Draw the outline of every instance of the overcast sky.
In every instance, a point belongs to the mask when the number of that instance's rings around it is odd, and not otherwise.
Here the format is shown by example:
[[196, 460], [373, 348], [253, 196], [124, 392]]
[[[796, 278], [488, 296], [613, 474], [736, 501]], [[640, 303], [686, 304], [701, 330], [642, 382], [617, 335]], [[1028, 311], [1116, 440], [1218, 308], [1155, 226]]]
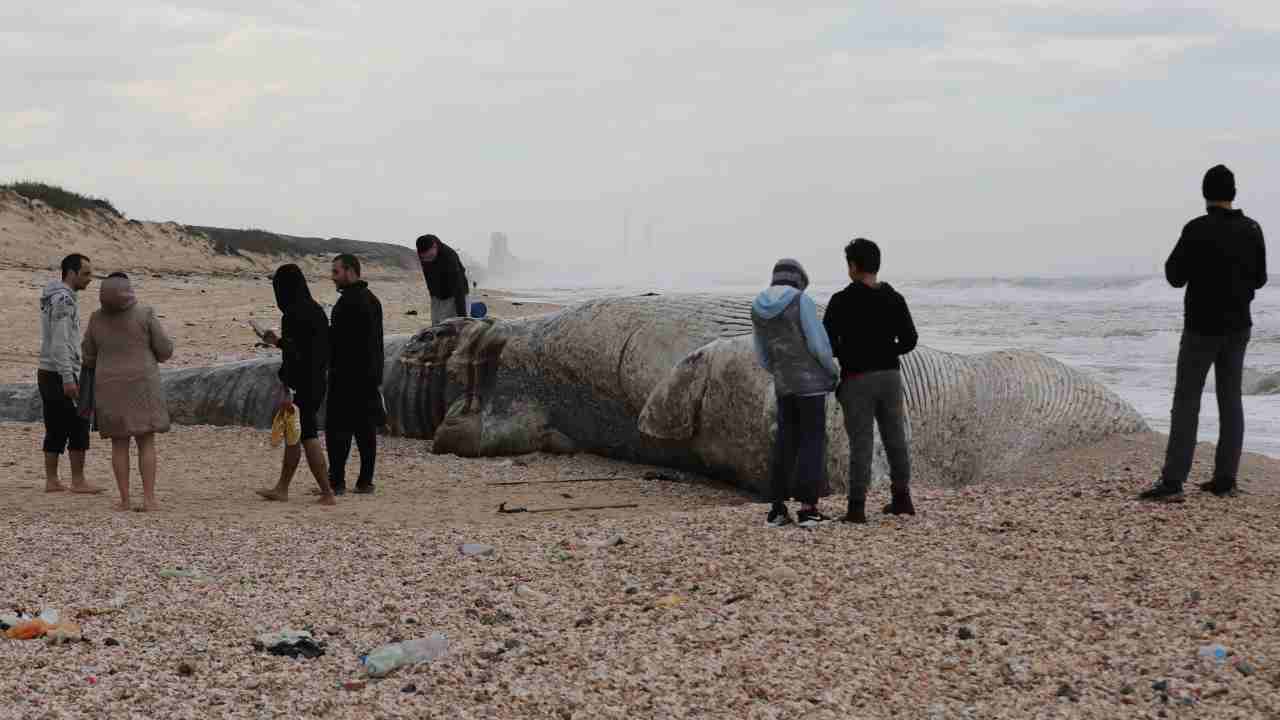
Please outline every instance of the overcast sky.
[[[506, 231], [517, 255], [561, 260], [584, 250], [617, 265], [739, 270], [791, 254], [816, 265], [814, 276], [839, 276], [839, 247], [855, 234], [874, 238], [885, 248], [886, 275], [1033, 274], [1156, 272], [1184, 222], [1202, 210], [1199, 182], [1205, 168], [1222, 161], [1238, 173], [1239, 205], [1269, 229], [1280, 219], [1280, 3], [1270, 0], [1207, 3], [993, 0], [873, 3], [591, 2], [461, 3], [348, 2], [92, 3], [17, 1], [0, 7], [0, 179], [39, 178], [110, 199], [131, 217], [403, 243], [427, 231], [483, 257], [490, 231]], [[653, 249], [626, 259], [620, 251], [626, 211], [638, 240], [652, 221]]]

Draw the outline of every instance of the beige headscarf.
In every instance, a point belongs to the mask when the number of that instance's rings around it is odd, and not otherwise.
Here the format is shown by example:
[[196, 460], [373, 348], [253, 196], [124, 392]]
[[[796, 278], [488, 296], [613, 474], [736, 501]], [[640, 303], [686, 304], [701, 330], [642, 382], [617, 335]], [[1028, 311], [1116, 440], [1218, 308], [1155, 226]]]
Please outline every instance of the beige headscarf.
[[120, 277], [110, 277], [103, 281], [100, 287], [100, 299], [103, 309], [112, 312], [124, 312], [136, 304], [137, 300], [128, 278]]

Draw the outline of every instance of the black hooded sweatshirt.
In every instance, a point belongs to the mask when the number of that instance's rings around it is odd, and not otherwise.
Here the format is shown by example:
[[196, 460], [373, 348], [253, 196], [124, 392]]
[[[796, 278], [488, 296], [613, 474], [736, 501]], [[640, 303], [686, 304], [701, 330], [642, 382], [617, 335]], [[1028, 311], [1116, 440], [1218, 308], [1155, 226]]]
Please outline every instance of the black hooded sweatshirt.
[[283, 314], [280, 343], [284, 359], [278, 374], [281, 381], [295, 392], [295, 400], [299, 405], [314, 409], [319, 407], [325, 396], [326, 376], [330, 355], [328, 321], [322, 308], [312, 297], [301, 269], [297, 265], [287, 264], [278, 269], [271, 280], [277, 304]]
[[421, 262], [424, 278], [431, 296], [440, 299], [454, 299], [457, 315], [462, 318], [468, 316], [465, 299], [470, 289], [465, 268], [457, 252], [442, 241], [437, 240], [438, 253], [432, 263]]
[[1185, 287], [1185, 329], [1198, 335], [1219, 336], [1241, 332], [1252, 327], [1251, 304], [1257, 290], [1264, 286], [1268, 279], [1263, 235], [1260, 225], [1239, 210], [1210, 206], [1205, 214], [1187, 223], [1165, 266], [1167, 280], [1174, 287]]
[[860, 282], [853, 282], [833, 296], [826, 307], [823, 323], [844, 376], [880, 371], [900, 369], [899, 357], [914, 350], [918, 341], [918, 335], [905, 299], [888, 283], [881, 282], [875, 289]]

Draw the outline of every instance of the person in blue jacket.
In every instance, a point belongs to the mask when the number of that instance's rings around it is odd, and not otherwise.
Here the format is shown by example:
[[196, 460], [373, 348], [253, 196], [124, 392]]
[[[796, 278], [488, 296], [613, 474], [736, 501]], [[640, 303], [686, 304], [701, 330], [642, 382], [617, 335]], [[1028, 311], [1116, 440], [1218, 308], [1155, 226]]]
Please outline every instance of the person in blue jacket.
[[804, 291], [809, 283], [808, 275], [798, 261], [786, 257], [775, 264], [771, 284], [754, 299], [751, 312], [756, 355], [760, 363], [773, 377], [777, 406], [777, 428], [771, 461], [771, 505], [766, 524], [774, 528], [793, 523], [785, 502], [793, 497], [802, 503], [795, 521], [800, 527], [809, 527], [828, 520], [817, 508], [818, 498], [829, 493], [826, 471], [826, 395], [835, 388], [838, 374], [827, 333], [818, 318], [816, 304]]

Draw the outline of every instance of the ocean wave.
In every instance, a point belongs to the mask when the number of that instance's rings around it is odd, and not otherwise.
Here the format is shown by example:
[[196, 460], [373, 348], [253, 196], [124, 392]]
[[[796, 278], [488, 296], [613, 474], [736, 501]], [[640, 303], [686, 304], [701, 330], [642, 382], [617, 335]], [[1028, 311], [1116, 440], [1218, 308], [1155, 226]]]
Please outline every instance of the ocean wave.
[[925, 281], [913, 284], [926, 287], [958, 289], [976, 289], [989, 287], [1018, 288], [1037, 290], [1064, 290], [1081, 291], [1104, 290], [1120, 290], [1136, 288], [1151, 284], [1164, 284], [1163, 278], [1151, 276], [1126, 276], [1050, 277], [1025, 276], [1021, 277], [963, 278], [945, 278]]
[[[1263, 396], [1280, 394], [1280, 371], [1272, 372], [1261, 371], [1246, 367], [1243, 372], [1242, 383], [1242, 394], [1248, 396]], [[1217, 391], [1212, 372], [1206, 380], [1206, 391]]]
[[1113, 329], [1107, 331], [1102, 334], [1102, 338], [1140, 338], [1155, 335], [1157, 331], [1154, 329]]
[[1007, 304], [1011, 305], [1073, 303], [1113, 303], [1176, 306], [1181, 300], [1180, 292], [1170, 287], [1163, 277], [1142, 276], [1138, 277], [1082, 277], [1060, 278], [1031, 277], [991, 278], [956, 278], [905, 282], [899, 287], [911, 297], [918, 296], [936, 302], [955, 302], [961, 304]]
[[1246, 369], [1243, 386], [1243, 393], [1247, 395], [1271, 395], [1280, 394], [1280, 372], [1266, 373]]

